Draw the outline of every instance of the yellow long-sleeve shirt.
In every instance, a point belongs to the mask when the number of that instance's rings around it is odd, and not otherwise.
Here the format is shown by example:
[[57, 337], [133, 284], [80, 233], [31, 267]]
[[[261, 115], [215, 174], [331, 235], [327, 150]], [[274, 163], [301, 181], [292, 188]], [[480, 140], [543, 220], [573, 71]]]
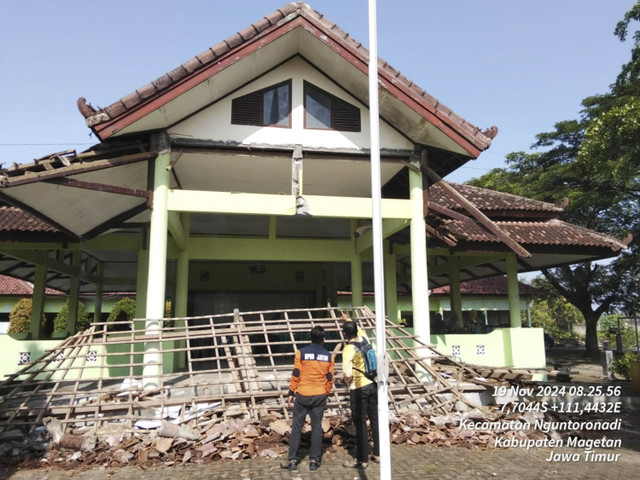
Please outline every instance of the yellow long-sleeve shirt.
[[[364, 373], [365, 369], [365, 364], [362, 354], [358, 348], [351, 343], [347, 343], [342, 353], [342, 368], [345, 381], [350, 380], [350, 388], [361, 388], [374, 382], [365, 377]], [[367, 337], [364, 335], [360, 335], [361, 329], [358, 329], [359, 336], [353, 341], [362, 341], [362, 339]]]

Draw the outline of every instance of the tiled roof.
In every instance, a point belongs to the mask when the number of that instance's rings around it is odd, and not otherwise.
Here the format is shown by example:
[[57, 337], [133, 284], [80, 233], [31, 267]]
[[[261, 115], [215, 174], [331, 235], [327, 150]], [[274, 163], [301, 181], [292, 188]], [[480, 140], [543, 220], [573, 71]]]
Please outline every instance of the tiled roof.
[[[463, 295], [508, 295], [508, 291], [507, 278], [503, 276], [492, 277], [462, 282], [460, 284], [460, 290]], [[527, 296], [531, 296], [536, 294], [537, 290], [533, 287], [524, 283], [518, 282], [519, 290], [520, 295]], [[450, 293], [450, 286], [446, 286], [438, 287], [431, 290], [431, 295], [444, 295], [448, 296]], [[338, 296], [351, 296], [352, 291], [337, 291]], [[374, 292], [362, 292], [363, 296], [368, 297], [374, 296]]]
[[[295, 2], [284, 6], [276, 11], [198, 55], [176, 68], [103, 109], [96, 110], [81, 97], [78, 101], [78, 107], [90, 127], [96, 127], [126, 114], [153, 99], [160, 96], [188, 77], [216, 63], [243, 44], [254, 41], [271, 31], [300, 17], [311, 23], [332, 39], [355, 53], [361, 58], [363, 63], [368, 63], [369, 51], [359, 42], [310, 6], [302, 2]], [[489, 147], [497, 132], [497, 126], [483, 131], [469, 123], [450, 109], [431, 96], [386, 62], [380, 59], [379, 66], [379, 74], [395, 86], [400, 88], [422, 107], [437, 117], [438, 121], [447, 125], [481, 151]]]
[[[536, 211], [553, 213], [554, 216], [563, 211], [562, 207], [553, 204], [515, 195], [468, 185], [454, 183], [448, 182], [451, 186], [465, 197], [469, 201], [486, 214], [490, 216], [492, 211], [523, 211], [532, 212]], [[457, 211], [464, 210], [464, 207], [449, 195], [446, 192], [437, 182], [429, 188], [430, 200], [440, 205]]]
[[[33, 296], [33, 284], [26, 281], [4, 275], [0, 275], [0, 295], [7, 296]], [[67, 295], [63, 292], [50, 288], [45, 288], [45, 294], [49, 296], [62, 296]]]
[[[507, 278], [503, 276], [497, 276], [486, 278], [462, 282], [460, 284], [461, 293], [465, 295], [508, 295], [508, 287]], [[520, 295], [535, 295], [538, 291], [533, 287], [518, 281], [519, 291]], [[450, 295], [450, 286], [444, 286], [435, 288], [431, 290], [431, 295]]]
[[0, 206], [0, 231], [13, 232], [59, 232], [56, 228], [40, 220], [21, 209], [8, 206]]
[[[517, 222], [513, 221], [505, 222], [497, 221], [493, 222], [509, 234], [517, 242], [524, 245], [584, 246], [606, 247], [616, 251], [624, 249], [626, 245], [613, 237], [555, 219], [542, 222], [528, 221]], [[500, 243], [499, 239], [470, 219], [468, 221], [454, 220], [445, 220], [445, 226], [451, 233], [468, 241], [477, 242], [491, 242]]]

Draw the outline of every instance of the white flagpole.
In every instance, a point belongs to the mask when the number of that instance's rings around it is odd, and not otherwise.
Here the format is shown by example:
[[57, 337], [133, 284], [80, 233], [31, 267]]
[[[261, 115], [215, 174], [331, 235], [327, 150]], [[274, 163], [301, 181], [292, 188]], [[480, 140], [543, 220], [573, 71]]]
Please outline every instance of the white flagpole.
[[388, 373], [388, 365], [386, 353], [385, 319], [383, 254], [383, 245], [381, 207], [380, 143], [379, 134], [378, 68], [376, 8], [376, 0], [369, 0], [369, 104], [371, 147], [371, 182], [374, 286], [376, 328], [376, 338], [378, 361], [378, 378], [377, 386], [379, 431], [380, 445], [380, 479], [391, 479], [390, 437], [389, 428], [388, 393], [387, 377]]

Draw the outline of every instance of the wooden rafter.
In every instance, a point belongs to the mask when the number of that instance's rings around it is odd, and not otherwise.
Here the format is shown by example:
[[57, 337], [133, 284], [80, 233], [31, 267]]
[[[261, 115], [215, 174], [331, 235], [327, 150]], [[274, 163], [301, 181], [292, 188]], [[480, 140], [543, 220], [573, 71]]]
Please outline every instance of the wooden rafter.
[[469, 212], [482, 226], [495, 235], [514, 252], [521, 257], [531, 257], [530, 253], [516, 241], [505, 231], [492, 221], [474, 205], [426, 165], [421, 165], [421, 170], [435, 183], [439, 184], [445, 192], [461, 204], [465, 210]]
[[[295, 351], [309, 342], [308, 333], [313, 326], [321, 325], [327, 333], [326, 347], [336, 355], [336, 377], [341, 378], [340, 348], [343, 344], [341, 310], [334, 308], [307, 309], [248, 312], [166, 320], [158, 335], [153, 336], [160, 344], [160, 354], [184, 355], [187, 361], [185, 371], [161, 374], [161, 387], [155, 391], [142, 390], [143, 345], [151, 339], [137, 321], [118, 323], [118, 330], [109, 323], [95, 323], [87, 330], [67, 339], [11, 376], [0, 385], [0, 433], [9, 428], [36, 429], [45, 417], [57, 417], [65, 427], [90, 427], [98, 429], [104, 424], [120, 423], [131, 429], [139, 420], [158, 421], [169, 408], [179, 409], [182, 422], [199, 409], [227, 418], [242, 416], [256, 420], [276, 412], [289, 419], [286, 400]], [[392, 323], [387, 321], [386, 337], [390, 363], [388, 386], [390, 405], [397, 413], [409, 403], [422, 412], [446, 413], [454, 407], [440, 396], [445, 393], [456, 402], [469, 403], [462, 394], [460, 383], [452, 384], [440, 376], [432, 365], [439, 361], [450, 364], [449, 360], [418, 340], [416, 336]], [[366, 306], [350, 309], [350, 316], [371, 335], [375, 330], [375, 316]], [[335, 386], [327, 407], [342, 411], [349, 407], [348, 389]], [[424, 371], [434, 380], [430, 384], [422, 381]]]

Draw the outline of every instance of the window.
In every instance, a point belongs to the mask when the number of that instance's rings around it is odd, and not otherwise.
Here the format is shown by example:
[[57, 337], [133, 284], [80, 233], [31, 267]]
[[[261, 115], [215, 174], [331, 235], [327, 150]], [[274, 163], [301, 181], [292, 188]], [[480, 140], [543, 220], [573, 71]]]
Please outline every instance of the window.
[[306, 82], [305, 81], [304, 88], [305, 128], [328, 129], [357, 132], [361, 131], [360, 109], [339, 98], [332, 95]]
[[290, 127], [291, 99], [291, 80], [283, 83], [255, 92], [236, 98], [232, 100], [232, 116], [231, 123], [239, 125], [270, 126]]

